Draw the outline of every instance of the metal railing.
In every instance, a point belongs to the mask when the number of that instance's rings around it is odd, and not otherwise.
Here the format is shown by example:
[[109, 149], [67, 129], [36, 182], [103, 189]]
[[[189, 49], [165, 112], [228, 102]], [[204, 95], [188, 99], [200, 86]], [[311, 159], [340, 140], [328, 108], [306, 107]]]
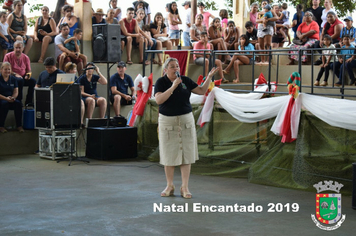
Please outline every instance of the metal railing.
[[[345, 87], [345, 57], [349, 55], [356, 55], [354, 54], [340, 54], [341, 50], [349, 50], [349, 48], [337, 48], [332, 50], [338, 51], [330, 62], [334, 63], [331, 72], [332, 78], [331, 86], [320, 87], [314, 85], [315, 78], [314, 75], [315, 68], [314, 63], [314, 56], [322, 56], [321, 51], [331, 49], [321, 48], [316, 49], [314, 48], [308, 48], [306, 49], [281, 49], [263, 50], [243, 51], [231, 50], [227, 51], [211, 50], [205, 50], [201, 49], [195, 50], [184, 50], [186, 51], [190, 51], [191, 54], [203, 54], [205, 58], [208, 53], [214, 62], [218, 56], [224, 56], [228, 55], [232, 56], [237, 53], [240, 55], [252, 55], [253, 58], [264, 56], [266, 57], [266, 61], [269, 61], [267, 68], [268, 72], [266, 78], [268, 86], [268, 91], [262, 93], [271, 94], [288, 94], [288, 92], [275, 92], [271, 91], [271, 88], [274, 83], [279, 86], [287, 86], [287, 83], [279, 83], [279, 76], [281, 68], [289, 67], [289, 65], [280, 65], [280, 56], [290, 56], [292, 51], [298, 55], [297, 66], [297, 71], [300, 75], [301, 83], [301, 92], [307, 87], [311, 91], [306, 93], [324, 96], [335, 96], [343, 98], [348, 97], [356, 97], [356, 92], [353, 94], [345, 94], [345, 91], [352, 91], [356, 90], [356, 87]], [[255, 78], [255, 70], [256, 64], [252, 63], [251, 66], [251, 77], [250, 81], [251, 85], [251, 89], [237, 89], [242, 86], [246, 86], [246, 83], [232, 84], [221, 84], [220, 87], [231, 92], [260, 92], [255, 90], [255, 86], [254, 82]], [[336, 56], [343, 58], [342, 71], [341, 86], [335, 86], [336, 75], [335, 74], [335, 63], [337, 60]], [[310, 67], [311, 73], [310, 78], [303, 78], [303, 69], [302, 54], [310, 58]], [[315, 87], [327, 90], [340, 90], [340, 93], [320, 93], [315, 92]], [[143, 52], [149, 54], [154, 53], [161, 53], [164, 51], [150, 50]], [[275, 77], [272, 83], [272, 68], [276, 68]], [[203, 65], [203, 76], [205, 76], [205, 62]], [[151, 59], [150, 72], [153, 70], [152, 65], [153, 59]], [[213, 67], [213, 63], [209, 63], [209, 70]], [[273, 57], [276, 57], [276, 64], [273, 63]], [[143, 65], [143, 76], [145, 73], [145, 65]], [[178, 51], [176, 50], [165, 50], [168, 51]], [[309, 79], [310, 85], [307, 83]]]

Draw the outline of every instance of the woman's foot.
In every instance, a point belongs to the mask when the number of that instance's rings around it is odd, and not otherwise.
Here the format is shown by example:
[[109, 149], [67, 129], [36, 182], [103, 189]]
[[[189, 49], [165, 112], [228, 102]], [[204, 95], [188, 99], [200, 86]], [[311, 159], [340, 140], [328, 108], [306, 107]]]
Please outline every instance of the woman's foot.
[[130, 60], [127, 60], [126, 64], [131, 65], [134, 63]]
[[239, 79], [237, 79], [239, 78], [235, 79], [234, 78], [233, 83], [240, 83]]
[[173, 196], [174, 194], [175, 187], [174, 185], [172, 186], [167, 186], [161, 193], [161, 197], [166, 197]]
[[228, 80], [224, 78], [222, 78], [222, 83], [229, 83], [229, 80]]
[[230, 74], [230, 71], [228, 70], [223, 70], [223, 74]]
[[185, 188], [181, 187], [180, 192], [181, 192], [181, 196], [184, 198], [188, 199], [192, 198], [192, 195], [187, 188]]
[[321, 86], [327, 86], [328, 85], [327, 81], [323, 81], [320, 85]]
[[24, 133], [24, 130], [22, 126], [21, 127], [17, 127], [17, 129], [20, 133]]
[[158, 63], [159, 66], [162, 66], [163, 64], [162, 60], [161, 62], [160, 60]]
[[7, 131], [4, 127], [0, 127], [0, 133], [7, 133]]
[[43, 63], [43, 58], [39, 58], [38, 63]]
[[314, 86], [319, 86], [320, 85], [318, 80], [317, 79], [314, 83]]

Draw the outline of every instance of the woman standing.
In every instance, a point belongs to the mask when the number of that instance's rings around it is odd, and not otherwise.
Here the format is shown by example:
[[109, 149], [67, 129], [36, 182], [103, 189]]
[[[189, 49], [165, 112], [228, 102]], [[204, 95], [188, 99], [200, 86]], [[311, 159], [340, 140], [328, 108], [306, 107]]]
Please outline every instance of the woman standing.
[[199, 86], [189, 78], [185, 76], [176, 77], [180, 69], [177, 58], [168, 58], [164, 64], [164, 68], [165, 76], [158, 79], [155, 85], [155, 97], [156, 101], [159, 106], [159, 136], [160, 158], [160, 164], [164, 165], [167, 186], [161, 194], [161, 197], [168, 197], [174, 195], [175, 188], [173, 182], [175, 166], [180, 166], [182, 180], [182, 184], [180, 191], [183, 198], [191, 198], [192, 196], [188, 188], [191, 166], [198, 159], [198, 151], [194, 117], [192, 113], [192, 108], [189, 100], [191, 92], [202, 95], [205, 94], [213, 76], [220, 69], [214, 68], [209, 72], [203, 85]]
[[297, 36], [296, 33], [299, 26], [302, 23], [304, 15], [303, 9], [303, 5], [302, 4], [298, 4], [296, 8], [296, 13], [294, 14], [292, 22], [291, 27], [294, 33], [294, 38], [298, 37]]
[[258, 12], [259, 5], [256, 1], [255, 3], [252, 3], [250, 7], [251, 9], [250, 14], [249, 12], [250, 18], [250, 20], [254, 25], [257, 30], [258, 24], [256, 23]]
[[172, 2], [170, 6], [170, 11], [168, 15], [169, 26], [170, 32], [169, 30], [169, 35], [171, 39], [172, 45], [178, 46], [180, 38], [180, 34], [178, 25], [181, 24], [182, 24], [182, 22], [179, 15], [177, 6], [176, 2]]
[[22, 105], [21, 101], [17, 100], [18, 92], [18, 86], [17, 81], [15, 77], [11, 76], [12, 71], [11, 70], [11, 64], [8, 62], [3, 62], [0, 69], [1, 72], [0, 77], [0, 133], [5, 133], [8, 131], [4, 127], [4, 125], [9, 109], [13, 109], [14, 111], [17, 129], [20, 132], [24, 132], [22, 125]]
[[9, 30], [10, 34], [9, 34], [13, 41], [19, 40], [23, 40], [24, 44], [25, 44], [24, 53], [25, 54], [27, 55], [33, 43], [33, 39], [29, 36], [27, 34], [27, 17], [23, 14], [22, 13], [23, 7], [23, 3], [19, 0], [15, 0], [13, 4], [15, 9], [7, 18], [7, 22], [9, 26]]
[[54, 42], [54, 39], [57, 34], [55, 21], [49, 15], [49, 9], [47, 6], [43, 6], [41, 10], [43, 15], [39, 17], [36, 21], [34, 31], [34, 41], [37, 42], [42, 42], [41, 55], [38, 61], [39, 63], [43, 63], [44, 57], [48, 47], [48, 45]]
[[333, 5], [332, 0], [326, 0], [324, 1], [324, 5], [325, 9], [322, 12], [321, 20], [322, 18], [321, 28], [323, 29], [325, 25], [327, 22], [327, 16], [330, 11], [334, 12], [335, 13], [336, 13], [333, 7]]
[[[84, 102], [87, 107], [87, 117], [91, 119], [96, 105], [99, 106], [100, 112], [100, 118], [104, 118], [106, 110], [107, 104], [106, 99], [102, 97], [99, 97], [97, 93], [97, 84], [98, 82], [103, 85], [107, 85], [107, 80], [100, 72], [98, 67], [93, 64], [95, 63], [90, 62], [86, 65], [87, 71], [86, 69], [86, 74], [82, 76], [79, 80], [81, 91], [82, 98]], [[97, 75], [93, 74], [94, 70], [97, 72]]]

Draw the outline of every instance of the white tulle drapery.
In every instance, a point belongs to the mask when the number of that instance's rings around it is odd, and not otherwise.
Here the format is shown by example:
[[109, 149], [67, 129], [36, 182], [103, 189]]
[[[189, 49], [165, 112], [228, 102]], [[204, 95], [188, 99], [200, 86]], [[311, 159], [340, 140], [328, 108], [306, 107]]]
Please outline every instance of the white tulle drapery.
[[[204, 106], [197, 123], [198, 125], [202, 125], [210, 121], [214, 103], [214, 99], [231, 115], [236, 119], [242, 122], [251, 123], [262, 121], [271, 118], [276, 117], [275, 121], [271, 129], [271, 131], [278, 135], [281, 133], [281, 130], [286, 113], [289, 101], [292, 97], [289, 95], [276, 97], [257, 100], [263, 95], [259, 93], [251, 94], [234, 94], [215, 87], [206, 100]], [[290, 118], [291, 120], [291, 128], [292, 138], [297, 138], [300, 118], [300, 112], [303, 107], [323, 121], [332, 126], [353, 130], [356, 130], [356, 110], [353, 109], [356, 107], [356, 101], [342, 99], [338, 99], [318, 96], [301, 93], [297, 98], [292, 109]], [[263, 85], [260, 89], [263, 91]]]

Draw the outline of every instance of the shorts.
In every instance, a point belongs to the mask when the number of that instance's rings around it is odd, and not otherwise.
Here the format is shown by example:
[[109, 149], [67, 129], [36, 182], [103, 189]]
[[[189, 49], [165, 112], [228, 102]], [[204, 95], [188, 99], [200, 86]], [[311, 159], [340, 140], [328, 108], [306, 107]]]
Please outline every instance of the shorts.
[[169, 30], [169, 37], [172, 39], [179, 39], [180, 34], [179, 30]]
[[121, 35], [121, 42], [122, 40], [125, 44], [126, 46], [127, 44], [127, 38], [126, 37], [122, 37]]
[[272, 43], [282, 43], [284, 39], [285, 38], [281, 38], [275, 35], [272, 37]]
[[264, 28], [263, 24], [259, 24], [258, 27], [257, 37], [259, 38], [263, 38], [267, 35], [271, 35], [272, 36], [274, 32], [273, 27], [274, 26], [267, 25], [267, 30], [265, 31], [263, 31], [263, 26]]
[[4, 39], [1, 37], [0, 38], [0, 44], [2, 48], [2, 49], [6, 50], [10, 50], [13, 49], [13, 43], [14, 43], [9, 35], [4, 35], [8, 40], [10, 42], [8, 42]]
[[[132, 100], [128, 101], [125, 99], [121, 98], [120, 103], [120, 105], [132, 105]], [[116, 96], [112, 94], [111, 96], [110, 94], [110, 101], [112, 105], [114, 102], [114, 96]], [[130, 96], [132, 97], [131, 94]]]
[[[46, 37], [40, 34], [38, 34], [38, 38], [40, 42], [42, 42], [44, 37]], [[55, 43], [54, 42], [54, 38], [57, 36], [50, 36], [52, 40], [49, 44]]]
[[[78, 65], [78, 64], [83, 62], [81, 58], [75, 59], [69, 56], [67, 56], [64, 60], [64, 64], [62, 65], [64, 65], [69, 62], [71, 62], [77, 65]], [[57, 61], [58, 63], [61, 55], [61, 54], [57, 57]]]
[[[85, 103], [87, 98], [89, 97], [82, 97], [82, 99], [84, 103], [85, 106], [87, 104]], [[97, 99], [95, 101], [95, 106], [97, 106]], [[96, 95], [96, 98], [99, 98], [100, 97]]]

